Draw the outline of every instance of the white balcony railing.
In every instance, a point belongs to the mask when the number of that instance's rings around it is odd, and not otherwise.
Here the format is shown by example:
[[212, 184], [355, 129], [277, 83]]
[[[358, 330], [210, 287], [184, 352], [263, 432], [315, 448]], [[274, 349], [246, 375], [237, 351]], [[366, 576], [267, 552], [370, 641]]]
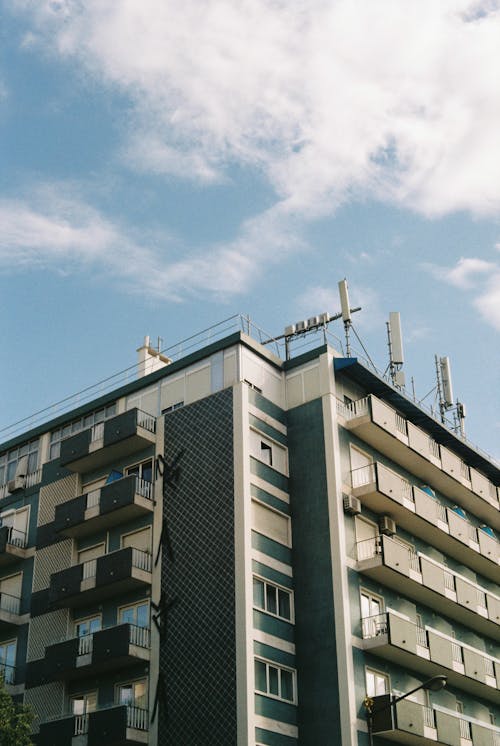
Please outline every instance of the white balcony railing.
[[133, 548], [132, 555], [132, 565], [138, 569], [143, 570], [147, 572], [151, 572], [152, 564], [152, 557], [150, 553], [139, 549]]
[[100, 489], [96, 489], [91, 491], [87, 493], [86, 505], [86, 509], [89, 509], [98, 506], [100, 501]]
[[435, 715], [434, 711], [431, 707], [425, 706], [423, 707], [424, 725], [427, 727], [436, 729]]
[[451, 646], [452, 648], [452, 659], [453, 661], [458, 663], [463, 664], [463, 651], [462, 646], [461, 646], [457, 643], [453, 642]]
[[153, 496], [153, 485], [152, 483], [138, 477], [136, 479], [136, 493], [146, 498], [151, 500]]
[[373, 558], [377, 555], [381, 553], [380, 537], [373, 537], [366, 539], [356, 543], [356, 557], [358, 561], [361, 561]]
[[144, 648], [149, 649], [150, 645], [150, 632], [149, 628], [145, 627], [141, 627], [134, 625], [130, 625], [130, 643]]
[[6, 593], [2, 592], [0, 595], [0, 610], [14, 614], [19, 615], [20, 611], [21, 599]]
[[137, 425], [147, 430], [152, 433], [155, 433], [156, 429], [156, 418], [150, 414], [138, 409], [137, 412]]
[[460, 724], [460, 738], [472, 741], [471, 723], [467, 720], [461, 718], [459, 722]]
[[93, 648], [93, 634], [88, 634], [78, 638], [78, 656], [86, 655], [91, 653]]
[[96, 424], [91, 427], [91, 431], [90, 442], [92, 443], [103, 439], [104, 433], [104, 421]]
[[136, 729], [141, 730], [148, 730], [148, 710], [141, 707], [133, 706], [127, 706], [127, 727]]
[[419, 625], [416, 625], [416, 636], [417, 644], [421, 647], [427, 648], [428, 644], [427, 633], [425, 628]]
[[83, 735], [87, 734], [88, 730], [88, 720], [89, 716], [87, 712], [84, 714], [75, 715], [74, 732], [75, 736]]
[[96, 577], [97, 559], [92, 559], [83, 563], [82, 578], [84, 580]]
[[376, 475], [375, 464], [370, 464], [365, 466], [355, 469], [351, 471], [351, 483], [353, 488], [363, 487], [376, 481]]
[[375, 615], [361, 619], [362, 627], [362, 633], [363, 639], [370, 639], [387, 633], [387, 614], [385, 613]]
[[27, 544], [27, 537], [26, 533], [14, 527], [10, 527], [8, 533], [7, 539], [7, 543], [19, 548], [25, 548]]

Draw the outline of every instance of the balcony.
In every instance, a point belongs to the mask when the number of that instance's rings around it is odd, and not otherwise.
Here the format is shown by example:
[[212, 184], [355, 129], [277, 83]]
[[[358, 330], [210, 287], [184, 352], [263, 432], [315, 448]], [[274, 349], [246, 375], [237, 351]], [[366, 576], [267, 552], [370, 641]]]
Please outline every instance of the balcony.
[[52, 608], [72, 608], [93, 603], [110, 596], [125, 593], [150, 586], [151, 582], [152, 560], [151, 554], [131, 547], [127, 547], [52, 574], [49, 589], [49, 602]]
[[29, 555], [26, 549], [27, 543], [27, 534], [11, 526], [4, 526], [0, 528], [0, 568], [24, 559]]
[[28, 688], [42, 685], [54, 680], [72, 680], [91, 675], [97, 675], [105, 671], [115, 671], [132, 665], [150, 660], [150, 633], [149, 629], [127, 623], [108, 628], [85, 636], [75, 637], [47, 647], [43, 659], [31, 661], [27, 664], [26, 679]]
[[105, 530], [112, 526], [128, 521], [143, 515], [152, 513], [154, 508], [153, 495], [153, 484], [139, 478], [134, 475], [130, 475], [112, 482], [98, 489], [56, 506], [55, 513], [55, 530], [64, 536], [79, 537]]
[[461, 714], [436, 706], [428, 707], [408, 699], [403, 700], [391, 706], [391, 699], [393, 695], [386, 694], [373, 697], [372, 716], [372, 733], [382, 735], [385, 740], [394, 741], [400, 744], [411, 744], [415, 746], [428, 746], [432, 744], [438, 746], [500, 746], [500, 729], [488, 724], [468, 718]]
[[61, 465], [75, 472], [85, 472], [104, 466], [115, 460], [138, 452], [155, 443], [156, 421], [154, 417], [135, 408], [80, 432], [61, 442], [60, 459]]
[[12, 626], [19, 626], [27, 623], [29, 619], [29, 614], [23, 611], [21, 605], [21, 598], [2, 592], [0, 595], [0, 631]]
[[495, 538], [482, 529], [478, 529], [456, 511], [443, 505], [435, 498], [423, 490], [413, 485], [398, 474], [377, 461], [376, 463], [351, 471], [352, 492], [367, 507], [376, 513], [386, 513], [396, 520], [399, 525], [410, 533], [421, 538], [455, 559], [494, 581], [498, 582], [500, 561], [500, 544]]
[[424, 482], [432, 486], [495, 529], [500, 529], [500, 502], [497, 487], [488, 479], [474, 468], [469, 466], [453, 452], [444, 446], [439, 444], [426, 432], [402, 416], [394, 409], [375, 396], [371, 395], [366, 398], [341, 407], [341, 412], [345, 419], [344, 426], [392, 460], [405, 468]]
[[142, 744], [148, 744], [149, 718], [148, 710], [141, 707], [132, 706], [122, 704], [100, 708], [92, 712], [80, 715], [67, 715], [41, 724], [37, 743], [41, 746], [75, 746], [80, 743], [89, 746], [134, 746]]
[[500, 598], [430, 558], [387, 536], [379, 536], [356, 543], [356, 556], [358, 563], [358, 571], [399, 592], [403, 589], [407, 597], [424, 604], [442, 614], [460, 622], [481, 634], [500, 640]]
[[427, 678], [440, 674], [445, 674], [450, 685], [455, 686], [476, 696], [500, 704], [500, 660], [491, 658], [480, 651], [472, 648], [442, 634], [432, 628], [420, 626], [390, 611], [385, 613], [362, 619], [362, 634], [364, 642], [364, 649], [377, 656], [422, 674]]
[[[41, 481], [42, 477], [42, 469], [40, 468], [35, 471], [28, 474], [24, 478], [24, 484], [22, 489], [27, 489], [37, 484]], [[3, 499], [11, 494], [8, 488], [8, 483], [4, 483], [6, 484], [0, 485], [0, 499]]]

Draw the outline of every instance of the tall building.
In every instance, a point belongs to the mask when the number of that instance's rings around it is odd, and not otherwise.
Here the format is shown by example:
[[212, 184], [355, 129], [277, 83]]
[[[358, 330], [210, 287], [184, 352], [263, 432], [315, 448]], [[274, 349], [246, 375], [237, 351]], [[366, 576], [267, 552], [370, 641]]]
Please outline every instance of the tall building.
[[[140, 350], [140, 377], [3, 443], [0, 460], [0, 665], [11, 693], [35, 709], [34, 739], [39, 746], [248, 746], [382, 746], [388, 743], [461, 746], [500, 746], [500, 594], [499, 587], [499, 467], [359, 359], [342, 355], [326, 342], [283, 360], [271, 344], [262, 344], [238, 330], [171, 361], [145, 345]], [[447, 676], [447, 687], [435, 692], [421, 686], [437, 675]]]

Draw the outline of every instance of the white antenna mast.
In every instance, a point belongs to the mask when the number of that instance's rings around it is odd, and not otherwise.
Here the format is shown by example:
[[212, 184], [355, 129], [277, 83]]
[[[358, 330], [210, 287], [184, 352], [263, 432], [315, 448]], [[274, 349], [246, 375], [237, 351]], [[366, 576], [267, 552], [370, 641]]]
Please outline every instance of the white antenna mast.
[[465, 405], [458, 400], [454, 403], [453, 387], [452, 384], [450, 359], [447, 356], [438, 358], [436, 354], [435, 359], [436, 366], [437, 386], [441, 419], [444, 425], [446, 412], [453, 409], [454, 425], [454, 430], [465, 438], [465, 418], [466, 414]]
[[399, 388], [405, 387], [405, 376], [402, 367], [404, 363], [404, 356], [400, 316], [400, 312], [390, 312], [389, 317], [389, 321], [386, 323], [387, 327], [389, 355], [389, 361], [390, 375], [393, 385]]
[[349, 333], [352, 322], [351, 315], [351, 310], [349, 300], [347, 280], [344, 277], [344, 280], [339, 281], [338, 285], [341, 305], [341, 312], [344, 325], [346, 340], [346, 356], [351, 358], [350, 337]]

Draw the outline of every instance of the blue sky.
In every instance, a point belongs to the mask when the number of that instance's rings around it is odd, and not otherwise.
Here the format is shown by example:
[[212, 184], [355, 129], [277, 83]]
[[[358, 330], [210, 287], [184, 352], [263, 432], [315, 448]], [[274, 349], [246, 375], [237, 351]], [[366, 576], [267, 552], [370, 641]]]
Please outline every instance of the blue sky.
[[337, 281], [348, 277], [352, 304], [364, 308], [354, 319], [356, 329], [378, 367], [386, 368], [385, 322], [391, 310], [401, 311], [405, 343], [407, 380], [413, 376], [420, 397], [434, 387], [434, 354], [451, 356], [455, 394], [467, 404], [467, 435], [495, 457], [500, 457], [500, 386], [498, 339], [500, 328], [500, 96], [500, 10], [498, 2], [353, 0], [186, 0], [182, 4], [163, 0], [1, 0], [0, 85], [0, 261], [3, 406], [1, 428], [133, 363], [144, 334], [163, 337], [166, 346], [241, 310], [263, 328], [278, 335], [286, 324], [323, 311], [338, 312]]

